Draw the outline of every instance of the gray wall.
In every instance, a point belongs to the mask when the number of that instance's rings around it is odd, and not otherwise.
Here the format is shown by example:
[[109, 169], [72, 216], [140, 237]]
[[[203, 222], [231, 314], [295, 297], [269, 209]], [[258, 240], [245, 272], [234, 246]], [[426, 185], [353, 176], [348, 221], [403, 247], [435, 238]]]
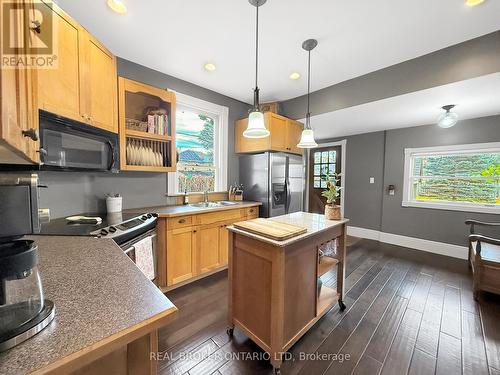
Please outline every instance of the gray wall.
[[[313, 116], [334, 111], [340, 109], [430, 88], [477, 77], [500, 71], [500, 32], [498, 31], [426, 55], [391, 66], [368, 74], [345, 81], [311, 93], [311, 112]], [[296, 119], [303, 118], [306, 105], [306, 95], [281, 102], [281, 111], [285, 116]]]
[[[48, 185], [49, 189], [41, 189], [41, 205], [50, 208], [52, 217], [60, 217], [81, 212], [93, 212], [105, 209], [105, 195], [111, 192], [120, 193], [124, 198], [124, 208], [130, 208], [145, 207], [166, 204], [167, 180], [167, 173], [122, 172], [118, 174], [75, 172], [40, 172], [41, 182]], [[166, 88], [220, 105], [227, 106], [229, 110], [228, 150], [228, 182], [231, 183], [238, 178], [238, 161], [234, 151], [234, 120], [244, 117], [250, 107], [249, 105], [212, 91], [126, 60], [118, 58], [118, 75], [122, 76], [161, 88]]]
[[465, 245], [467, 229], [463, 222], [468, 218], [475, 218], [485, 221], [498, 221], [498, 215], [406, 207], [401, 206], [402, 197], [404, 158], [404, 148], [410, 148], [434, 146], [491, 142], [500, 142], [500, 116], [493, 116], [462, 121], [452, 128], [442, 129], [434, 125], [392, 130], [386, 132], [384, 185], [396, 184], [396, 196], [390, 196], [384, 192], [381, 228], [383, 232], [393, 233], [460, 245]]
[[[378, 230], [385, 232], [465, 246], [467, 231], [464, 221], [468, 218], [474, 218], [485, 221], [499, 221], [498, 215], [421, 208], [401, 207], [404, 175], [404, 148], [410, 148], [500, 141], [500, 115], [482, 118], [460, 121], [454, 128], [442, 129], [434, 125], [429, 125], [356, 135], [328, 140], [321, 140], [321, 143], [343, 139], [347, 139], [345, 210], [345, 216], [351, 220], [350, 225], [363, 228]], [[392, 183], [396, 188], [395, 196], [388, 195], [386, 189]], [[375, 184], [369, 184], [369, 177], [375, 177]]]

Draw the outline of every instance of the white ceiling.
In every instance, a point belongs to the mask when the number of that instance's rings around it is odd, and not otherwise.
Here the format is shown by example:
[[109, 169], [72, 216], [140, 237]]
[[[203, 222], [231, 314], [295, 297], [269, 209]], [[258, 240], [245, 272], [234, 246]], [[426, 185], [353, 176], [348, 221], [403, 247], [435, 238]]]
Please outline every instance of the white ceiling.
[[448, 104], [457, 104], [454, 110], [461, 120], [500, 114], [500, 72], [489, 75], [411, 93], [365, 104], [347, 108], [311, 117], [311, 123], [317, 139], [324, 139], [391, 129], [424, 125], [435, 124], [437, 118], [443, 111], [441, 107]]
[[[306, 54], [301, 48], [302, 41], [308, 38], [317, 38], [320, 44], [313, 53], [312, 89], [316, 90], [492, 32], [500, 29], [500, 0], [487, 0], [483, 5], [473, 8], [466, 7], [463, 0], [387, 0], [383, 1], [365, 0], [352, 1], [328, 0], [270, 0], [261, 8], [260, 85], [262, 101], [283, 100], [306, 93]], [[129, 10], [124, 16], [113, 13], [106, 5], [106, 0], [55, 0], [65, 10], [119, 56], [243, 101], [251, 102], [254, 82], [254, 33], [255, 9], [245, 0], [124, 0]], [[218, 69], [212, 73], [204, 72], [203, 65], [207, 62], [214, 62]], [[292, 82], [288, 77], [293, 70], [300, 72], [303, 78]]]

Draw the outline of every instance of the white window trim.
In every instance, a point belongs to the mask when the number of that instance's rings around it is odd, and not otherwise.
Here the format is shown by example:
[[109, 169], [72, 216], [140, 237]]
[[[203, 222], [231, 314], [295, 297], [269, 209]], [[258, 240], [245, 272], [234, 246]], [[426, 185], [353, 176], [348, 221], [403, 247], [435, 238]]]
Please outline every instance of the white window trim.
[[462, 154], [469, 153], [498, 152], [500, 148], [500, 142], [493, 142], [489, 143], [484, 143], [456, 145], [416, 148], [404, 148], [404, 175], [403, 194], [402, 207], [412, 207], [438, 209], [468, 212], [489, 213], [500, 214], [500, 207], [490, 204], [482, 204], [462, 202], [461, 203], [451, 202], [443, 202], [417, 201], [411, 200], [411, 178], [410, 174], [413, 169], [413, 161], [415, 156], [424, 155], [431, 153], [436, 154], [442, 153], [447, 154], [455, 152]]
[[[218, 126], [217, 138], [215, 142], [214, 163], [217, 169], [215, 187], [215, 191], [227, 191], [228, 169], [228, 125], [229, 107], [219, 105], [181, 93], [176, 92], [176, 105], [190, 107], [201, 111], [210, 113], [218, 116], [219, 121]], [[173, 195], [183, 193], [176, 191], [178, 172], [172, 172], [168, 174], [168, 194]]]

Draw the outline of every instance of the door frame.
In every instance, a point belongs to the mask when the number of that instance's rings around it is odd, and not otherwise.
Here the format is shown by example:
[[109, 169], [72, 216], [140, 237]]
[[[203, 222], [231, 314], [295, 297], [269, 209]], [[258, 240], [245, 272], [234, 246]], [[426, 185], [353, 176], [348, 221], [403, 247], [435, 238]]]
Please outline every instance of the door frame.
[[[322, 143], [318, 143], [318, 148], [337, 146], [341, 146], [341, 177], [340, 179], [342, 188], [340, 194], [341, 210], [344, 214], [345, 200], [346, 172], [346, 156], [347, 138], [339, 141]], [[309, 181], [310, 163], [311, 151], [314, 151], [314, 149], [307, 149], [306, 177], [306, 183], [305, 206], [305, 211], [309, 213]]]

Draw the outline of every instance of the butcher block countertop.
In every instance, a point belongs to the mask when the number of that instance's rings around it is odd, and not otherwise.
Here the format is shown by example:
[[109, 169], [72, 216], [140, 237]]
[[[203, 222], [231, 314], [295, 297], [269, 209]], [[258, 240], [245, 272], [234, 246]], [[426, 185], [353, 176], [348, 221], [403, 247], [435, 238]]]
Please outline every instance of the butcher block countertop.
[[228, 226], [227, 230], [240, 234], [268, 243], [275, 246], [285, 247], [293, 243], [312, 236], [318, 233], [325, 231], [334, 227], [340, 226], [348, 222], [349, 220], [345, 218], [340, 220], [327, 220], [324, 215], [304, 212], [298, 212], [290, 214], [274, 217], [269, 219], [269, 225], [272, 225], [272, 221], [280, 222], [306, 228], [306, 232], [291, 238], [281, 241], [274, 240], [267, 237], [236, 228], [235, 226]]
[[259, 206], [263, 203], [259, 202], [245, 201], [235, 201], [236, 204], [232, 205], [217, 207], [197, 207], [189, 204], [185, 205], [158, 206], [137, 208], [124, 210], [124, 212], [141, 213], [147, 212], [159, 214], [160, 217], [164, 217], [168, 218], [188, 215], [192, 215], [220, 211], [231, 210], [250, 207]]
[[105, 352], [111, 346], [126, 345], [131, 336], [142, 336], [169, 323], [176, 314], [177, 308], [161, 292], [135, 265], [111, 239], [99, 239], [87, 237], [32, 236], [39, 248], [39, 269], [46, 298], [55, 302], [56, 314], [53, 322], [38, 334], [17, 346], [0, 354], [0, 374], [45, 373], [55, 369], [59, 373], [68, 373], [64, 369], [77, 367], [90, 356]]

